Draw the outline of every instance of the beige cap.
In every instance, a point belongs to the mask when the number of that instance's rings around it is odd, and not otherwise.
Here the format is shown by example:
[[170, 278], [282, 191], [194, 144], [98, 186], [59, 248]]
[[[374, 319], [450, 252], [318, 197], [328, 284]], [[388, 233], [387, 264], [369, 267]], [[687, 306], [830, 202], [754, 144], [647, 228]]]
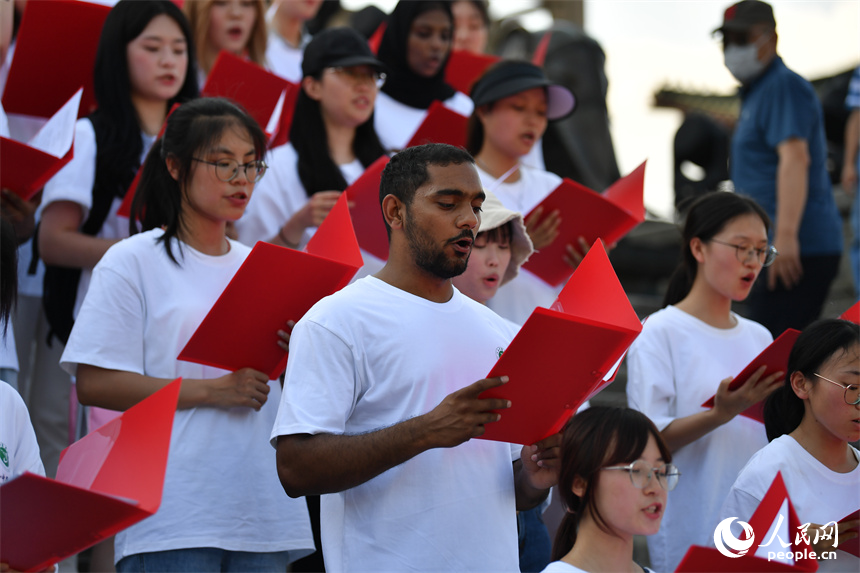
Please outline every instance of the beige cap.
[[526, 231], [522, 214], [506, 208], [494, 193], [485, 189], [486, 197], [482, 205], [481, 220], [478, 232], [490, 231], [512, 221], [511, 256], [511, 260], [500, 282], [502, 286], [517, 276], [521, 265], [525, 263], [534, 250], [532, 242]]

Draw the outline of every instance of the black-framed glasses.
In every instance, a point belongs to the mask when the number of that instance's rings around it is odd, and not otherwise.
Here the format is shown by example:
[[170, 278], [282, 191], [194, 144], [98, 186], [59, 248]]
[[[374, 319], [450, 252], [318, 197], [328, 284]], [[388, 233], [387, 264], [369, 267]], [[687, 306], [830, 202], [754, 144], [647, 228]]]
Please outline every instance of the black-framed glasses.
[[745, 264], [755, 256], [760, 263], [764, 267], [770, 266], [779, 254], [776, 248], [772, 244], [764, 248], [759, 248], [742, 245], [738, 245], [713, 239], [709, 239], [712, 242], [735, 248], [736, 257], [739, 262]]
[[842, 387], [844, 390], [843, 398], [846, 403], [850, 405], [855, 405], [860, 403], [860, 385], [852, 384], [846, 385], [842, 383], [834, 381], [815, 372], [814, 375], [835, 385]]
[[262, 160], [257, 159], [241, 165], [236, 159], [223, 159], [213, 162], [197, 158], [192, 158], [193, 160], [210, 165], [214, 166], [216, 177], [223, 182], [230, 182], [238, 176], [239, 169], [243, 168], [245, 176], [248, 181], [258, 182], [262, 178], [266, 171], [267, 167], [266, 163]]
[[373, 69], [366, 66], [336, 66], [329, 68], [332, 72], [349, 79], [354, 84], [365, 82], [372, 82], [377, 88], [381, 88], [384, 84], [387, 77], [385, 73]]
[[628, 470], [632, 484], [637, 488], [641, 489], [647, 486], [650, 482], [652, 476], [656, 476], [658, 482], [663, 489], [667, 491], [673, 490], [678, 483], [681, 473], [675, 465], [671, 464], [664, 464], [656, 468], [650, 468], [646, 462], [642, 460], [638, 460], [629, 464], [621, 466], [613, 466], [602, 468], [604, 470]]

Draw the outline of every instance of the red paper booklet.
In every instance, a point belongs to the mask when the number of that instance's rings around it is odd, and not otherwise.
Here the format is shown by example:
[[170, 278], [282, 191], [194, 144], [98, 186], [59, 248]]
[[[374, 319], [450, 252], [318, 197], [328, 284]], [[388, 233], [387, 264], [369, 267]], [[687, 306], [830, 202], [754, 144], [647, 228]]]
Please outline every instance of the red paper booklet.
[[14, 54], [2, 100], [5, 113], [49, 117], [80, 88], [84, 89], [78, 117], [88, 116], [96, 107], [93, 87], [93, 73], [96, 51], [103, 23], [109, 11], [109, 6], [76, 0], [41, 0], [28, 4], [21, 21]]
[[73, 158], [73, 146], [75, 131], [75, 125], [82, 95], [82, 88], [78, 90], [41, 128], [38, 133], [26, 143], [13, 138], [0, 137], [0, 162], [4, 166], [0, 171], [0, 186], [10, 190], [25, 200], [31, 199], [44, 185], [55, 174]]
[[641, 331], [642, 326], [619, 282], [606, 253], [600, 244], [595, 243], [550, 309], [536, 308], [490, 372], [487, 377], [509, 376], [509, 383], [483, 393], [480, 398], [501, 397], [512, 401], [511, 408], [502, 410], [500, 421], [487, 425], [481, 438], [523, 444], [533, 444], [561, 430], [568, 419], [604, 380], [606, 376]]
[[381, 175], [390, 158], [386, 156], [382, 156], [369, 166], [361, 176], [351, 185], [346, 189], [345, 194], [353, 205], [350, 210], [355, 233], [360, 247], [383, 261], [387, 261], [389, 249], [389, 243], [385, 225], [382, 215], [379, 199], [379, 191]]
[[500, 57], [486, 54], [476, 54], [466, 51], [456, 50], [451, 52], [445, 71], [445, 81], [455, 89], [468, 95], [471, 91], [473, 85], [489, 66], [501, 59]]
[[61, 454], [56, 481], [29, 473], [22, 474], [0, 487], [0, 531], [0, 560], [18, 571], [41, 570], [105, 539], [156, 512], [160, 505], [174, 416], [178, 401], [181, 379], [177, 379], [108, 423], [67, 448]]
[[413, 135], [406, 147], [410, 147], [430, 143], [444, 143], [459, 147], [464, 147], [466, 142], [466, 135], [468, 118], [446, 107], [440, 101], [434, 101], [430, 106], [424, 120]]
[[[718, 525], [714, 535], [715, 542], [719, 541], [721, 548], [715, 548], [694, 546], [690, 548], [676, 570], [680, 572], [813, 572], [819, 568], [816, 559], [807, 556], [812, 547], [803, 543], [795, 544], [797, 533], [801, 524], [788, 495], [783, 478], [778, 472], [767, 492], [744, 529], [748, 533], [741, 539], [736, 539], [728, 528], [732, 521], [725, 520]], [[765, 558], [760, 555], [767, 551], [799, 553], [803, 556], [790, 564], [778, 560]], [[786, 526], [771, 533], [771, 527], [779, 524], [779, 513], [784, 503], [787, 503], [788, 517]], [[736, 548], [726, 547], [729, 537], [734, 538], [732, 543]], [[791, 544], [784, 548], [779, 540]]]
[[[860, 538], [855, 537], [844, 542], [840, 541], [836, 549], [838, 549], [856, 556], [860, 559]], [[841, 523], [849, 521], [854, 521], [860, 519], [860, 510], [857, 510], [843, 518], [837, 523]], [[848, 531], [858, 531], [858, 527], [854, 526]]]
[[[787, 367], [789, 354], [800, 332], [794, 329], [787, 329], [744, 368], [729, 384], [729, 388], [733, 390], [744, 384], [751, 375], [763, 366], [767, 366], [762, 378], [769, 376], [779, 371], [785, 372]], [[764, 423], [763, 411], [764, 401], [762, 400], [740, 414], [754, 420]], [[702, 404], [703, 408], [714, 408], [714, 396]]]
[[179, 359], [234, 371], [248, 366], [264, 373], [271, 379], [277, 379], [286, 367], [287, 355], [277, 344], [277, 330], [286, 328], [287, 320], [299, 320], [316, 302], [347, 285], [363, 263], [348, 211], [346, 195], [342, 194], [303, 252], [262, 242], [257, 244], [179, 355]]
[[841, 315], [840, 315], [839, 319], [847, 320], [855, 323], [856, 324], [860, 324], [860, 301], [858, 301]]
[[590, 244], [599, 238], [609, 245], [613, 244], [644, 220], [645, 212], [643, 196], [645, 161], [632, 172], [617, 181], [601, 195], [567, 178], [539, 204], [545, 216], [556, 210], [560, 210], [561, 222], [560, 234], [552, 244], [534, 253], [524, 267], [552, 286], [557, 286], [566, 280], [573, 270], [564, 261], [565, 248], [567, 244], [577, 245], [580, 235]]
[[201, 95], [211, 97], [223, 97], [228, 98], [242, 105], [271, 138], [277, 135], [281, 125], [281, 116], [286, 110], [285, 105], [288, 92], [296, 88], [295, 84], [267, 71], [254, 63], [225, 51], [221, 51], [201, 91]]

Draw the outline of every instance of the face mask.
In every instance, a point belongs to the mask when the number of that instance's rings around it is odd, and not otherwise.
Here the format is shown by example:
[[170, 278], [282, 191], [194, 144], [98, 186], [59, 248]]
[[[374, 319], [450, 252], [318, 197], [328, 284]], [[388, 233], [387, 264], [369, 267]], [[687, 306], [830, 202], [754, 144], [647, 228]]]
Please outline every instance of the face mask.
[[754, 79], [761, 74], [767, 63], [759, 61], [757, 56], [759, 48], [768, 40], [768, 36], [764, 36], [757, 41], [743, 46], [732, 44], [727, 45], [724, 50], [724, 57], [725, 65], [730, 72], [736, 79], [742, 83], [747, 83]]

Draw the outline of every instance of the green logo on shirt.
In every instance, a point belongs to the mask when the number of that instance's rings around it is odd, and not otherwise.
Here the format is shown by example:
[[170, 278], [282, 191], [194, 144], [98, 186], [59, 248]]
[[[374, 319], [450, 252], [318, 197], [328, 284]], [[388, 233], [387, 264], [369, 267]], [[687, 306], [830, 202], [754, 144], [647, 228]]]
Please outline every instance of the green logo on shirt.
[[9, 468], [9, 457], [7, 449], [5, 444], [0, 444], [0, 459], [5, 467]]
[[498, 358], [501, 358], [504, 352], [504, 349], [501, 347], [497, 347], [496, 351]]

